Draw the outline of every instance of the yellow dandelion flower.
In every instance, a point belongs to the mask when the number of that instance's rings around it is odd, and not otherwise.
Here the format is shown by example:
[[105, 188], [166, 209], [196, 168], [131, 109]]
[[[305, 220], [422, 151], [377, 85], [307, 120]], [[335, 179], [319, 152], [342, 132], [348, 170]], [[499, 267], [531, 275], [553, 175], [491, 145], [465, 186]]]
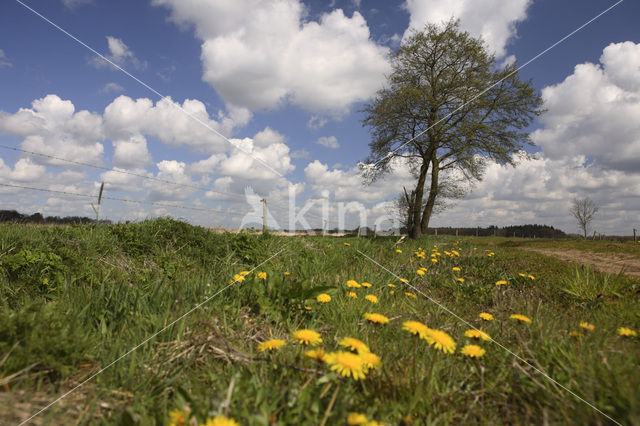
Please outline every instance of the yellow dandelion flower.
[[400, 278], [400, 281], [404, 283], [409, 283], [409, 280], [405, 278]]
[[397, 252], [395, 253], [402, 253], [402, 251], [403, 250], [399, 249], [394, 250]]
[[458, 251], [454, 250], [452, 250], [452, 254], [456, 256], [459, 256], [460, 255]]
[[425, 340], [436, 349], [442, 351], [442, 352], [451, 354], [455, 352], [456, 344], [452, 337], [444, 331], [438, 330], [429, 329], [425, 337]]
[[460, 272], [462, 270], [458, 267], [454, 267], [453, 266], [452, 271], [456, 272]]
[[369, 294], [365, 296], [365, 299], [372, 303], [377, 304], [378, 302], [378, 297], [372, 294]]
[[532, 280], [535, 280], [535, 277], [532, 275], [528, 275], [528, 278]]
[[434, 263], [438, 263], [438, 260], [434, 258], [433, 258], [430, 260]]
[[391, 288], [395, 288], [397, 286], [394, 284], [390, 283], [386, 285]]
[[365, 373], [372, 369], [376, 369], [380, 368], [381, 364], [381, 360], [379, 356], [373, 353], [369, 352], [359, 353], [364, 365]]
[[361, 282], [361, 286], [367, 288], [368, 288], [372, 286], [371, 284], [367, 282], [363, 282], [362, 284]]
[[411, 298], [417, 299], [416, 298], [418, 297], [413, 293], [409, 292], [405, 292], [405, 295]]
[[212, 419], [210, 419], [210, 418], [206, 420], [205, 426], [239, 426], [239, 424], [234, 420], [225, 416], [219, 416]]
[[320, 303], [327, 303], [331, 301], [331, 296], [328, 294], [324, 293], [317, 295], [316, 300]]
[[354, 292], [348, 292], [347, 295], [348, 297], [353, 298], [358, 298], [357, 294]]
[[491, 337], [485, 332], [475, 329], [470, 329], [466, 331], [465, 331], [464, 335], [469, 338], [481, 339], [487, 341], [491, 340]]
[[494, 284], [498, 286], [503, 285], [507, 285], [508, 283], [508, 281], [504, 280], [500, 280], [498, 281]]
[[265, 280], [267, 277], [267, 273], [265, 272], [260, 272], [255, 276], [259, 279]]
[[350, 337], [345, 337], [340, 340], [338, 344], [351, 350], [356, 351], [360, 353], [365, 353], [370, 351], [368, 346], [365, 343], [358, 339]]
[[483, 356], [486, 352], [484, 349], [477, 345], [467, 345], [462, 348], [460, 352], [464, 355], [471, 358], [478, 358]]
[[575, 337], [582, 337], [585, 336], [581, 333], [577, 331], [571, 331], [570, 334], [570, 336]]
[[312, 309], [313, 308], [309, 306], [305, 306], [304, 309], [308, 311], [311, 311]]
[[346, 287], [355, 288], [360, 288], [361, 286], [357, 281], [353, 280], [348, 280], [346, 284], [348, 286]]
[[402, 325], [402, 329], [416, 335], [421, 338], [425, 338], [427, 334], [430, 329], [424, 324], [420, 322], [416, 321], [405, 321]]
[[483, 312], [479, 314], [479, 316], [480, 318], [486, 321], [490, 321], [494, 320], [494, 316], [492, 314], [484, 312]]
[[353, 412], [348, 415], [347, 420], [347, 424], [350, 425], [364, 425], [368, 422], [368, 418], [364, 414], [358, 413]]
[[421, 269], [418, 269], [416, 272], [417, 274], [422, 276], [425, 275], [425, 270]]
[[465, 279], [461, 277], [459, 277], [458, 276], [457, 281], [463, 283], [465, 282]]
[[286, 345], [286, 341], [279, 339], [272, 339], [261, 343], [258, 346], [258, 350], [261, 352], [268, 350], [276, 350], [280, 348], [285, 345]]
[[393, 295], [395, 294], [395, 291], [394, 290], [390, 290], [390, 294]]
[[289, 276], [290, 274], [290, 272], [286, 271], [284, 273], [285, 276]]
[[621, 327], [617, 329], [617, 331], [618, 335], [628, 337], [637, 337], [637, 333], [635, 330], [625, 327]]
[[327, 356], [323, 348], [319, 348], [317, 349], [312, 349], [304, 352], [304, 356], [314, 359], [318, 361], [325, 361]]
[[350, 246], [350, 243], [346, 242], [345, 241], [344, 246]]
[[185, 417], [185, 415], [183, 411], [178, 409], [175, 409], [169, 412], [169, 425], [172, 426], [185, 426], [187, 421]]
[[234, 282], [234, 281], [239, 283], [244, 281], [245, 279], [245, 277], [244, 276], [239, 274], [235, 274], [233, 278], [233, 282], [232, 280], [231, 283]]
[[524, 315], [518, 314], [511, 314], [509, 318], [517, 320], [521, 322], [527, 323], [531, 323], [531, 319]]
[[389, 321], [388, 317], [378, 313], [366, 313], [363, 315], [364, 319], [365, 319], [371, 322], [379, 324], [387, 324]]
[[303, 329], [296, 331], [292, 334], [292, 338], [300, 343], [300, 344], [316, 346], [322, 342], [322, 338], [321, 338], [320, 334], [312, 330], [306, 329]]
[[251, 271], [248, 271], [244, 270], [246, 271], [242, 271], [241, 270], [240, 275], [245, 276], [251, 273], [249, 272]]
[[522, 278], [526, 277], [526, 274], [522, 273], [517, 274], [521, 277], [524, 277]]
[[592, 324], [587, 322], [580, 322], [579, 325], [582, 328], [588, 331], [592, 331], [595, 329], [595, 325]]
[[335, 371], [340, 375], [344, 377], [351, 377], [356, 380], [365, 378], [364, 363], [360, 356], [350, 352], [340, 351], [338, 352], [334, 352], [327, 354], [326, 361], [330, 366], [331, 370]]

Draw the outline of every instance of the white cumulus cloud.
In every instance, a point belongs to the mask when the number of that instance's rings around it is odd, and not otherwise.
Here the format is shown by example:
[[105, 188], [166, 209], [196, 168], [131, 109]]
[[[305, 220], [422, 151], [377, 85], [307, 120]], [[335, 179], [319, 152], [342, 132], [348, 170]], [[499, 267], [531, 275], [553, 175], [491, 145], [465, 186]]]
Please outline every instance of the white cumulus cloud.
[[[48, 95], [43, 98], [34, 100], [31, 108], [20, 108], [18, 112], [12, 114], [0, 111], [0, 130], [7, 133], [23, 137], [21, 144], [23, 149], [42, 153], [75, 161], [101, 164], [104, 148], [101, 142], [104, 137], [102, 116], [85, 110], [77, 111], [71, 101], [62, 99], [56, 95]], [[69, 167], [69, 163], [37, 157], [36, 161], [63, 167]]]
[[338, 149], [340, 146], [336, 137], [334, 136], [329, 136], [327, 137], [320, 137], [316, 142], [317, 144], [333, 149]]
[[584, 155], [600, 167], [636, 173], [640, 172], [640, 103], [640, 45], [631, 42], [609, 44], [604, 50], [599, 64], [587, 63], [577, 65], [573, 73], [560, 83], [542, 89], [542, 95], [547, 111], [541, 118], [544, 127], [531, 134], [534, 142], [541, 147], [546, 156], [553, 159], [570, 158], [578, 154]]
[[452, 18], [459, 19], [462, 29], [468, 31], [475, 37], [481, 37], [486, 43], [489, 48], [498, 58], [506, 55], [506, 47], [511, 39], [517, 35], [516, 24], [526, 19], [527, 15], [527, 9], [532, 2], [531, 0], [511, 0], [507, 1], [499, 0], [407, 0], [405, 6], [410, 14], [410, 23], [405, 38], [411, 29], [422, 31], [426, 24], [440, 24], [448, 21]]
[[0, 68], [6, 67], [10, 67], [13, 65], [12, 64], [8, 57], [7, 57], [5, 53], [1, 48], [0, 50]]
[[106, 130], [111, 137], [126, 137], [140, 133], [155, 137], [169, 146], [178, 146], [185, 145], [197, 150], [210, 153], [227, 151], [231, 144], [212, 130], [228, 136], [237, 127], [244, 126], [252, 116], [248, 110], [241, 108], [231, 108], [226, 115], [219, 111], [217, 120], [210, 116], [203, 102], [195, 99], [187, 99], [181, 105], [168, 98], [164, 98], [155, 104], [148, 98], [133, 99], [123, 95], [117, 98], [105, 108], [104, 115]]
[[171, 20], [185, 27], [193, 26], [198, 37], [203, 41], [201, 58], [204, 66], [203, 79], [213, 87], [228, 104], [239, 105], [252, 109], [275, 108], [288, 101], [310, 111], [334, 114], [345, 114], [352, 103], [369, 99], [380, 86], [389, 67], [386, 57], [388, 50], [372, 41], [367, 23], [360, 13], [356, 12], [348, 18], [340, 8], [322, 15], [318, 21], [307, 20], [305, 6], [298, 0], [243, 0], [231, 2], [217, 2], [202, 0], [153, 0], [153, 4], [165, 6], [171, 9]]
[[[109, 53], [103, 56], [113, 63], [124, 68], [130, 64], [135, 68], [139, 70], [145, 70], [148, 62], [139, 60], [132, 51], [121, 39], [111, 36], [106, 36]], [[99, 57], [94, 57], [90, 59], [90, 64], [98, 68], [108, 66], [113, 67], [110, 63]]]

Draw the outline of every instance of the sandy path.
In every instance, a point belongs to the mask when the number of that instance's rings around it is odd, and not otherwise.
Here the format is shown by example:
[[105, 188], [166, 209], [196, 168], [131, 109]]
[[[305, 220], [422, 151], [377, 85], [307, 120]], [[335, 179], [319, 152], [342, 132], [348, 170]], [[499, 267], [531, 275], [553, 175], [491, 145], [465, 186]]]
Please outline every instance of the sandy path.
[[610, 273], [620, 273], [621, 271], [628, 275], [635, 277], [640, 277], [640, 258], [629, 254], [618, 253], [614, 254], [598, 253], [576, 250], [560, 250], [526, 247], [521, 247], [521, 249], [539, 253], [565, 261], [585, 265], [591, 266], [600, 271]]

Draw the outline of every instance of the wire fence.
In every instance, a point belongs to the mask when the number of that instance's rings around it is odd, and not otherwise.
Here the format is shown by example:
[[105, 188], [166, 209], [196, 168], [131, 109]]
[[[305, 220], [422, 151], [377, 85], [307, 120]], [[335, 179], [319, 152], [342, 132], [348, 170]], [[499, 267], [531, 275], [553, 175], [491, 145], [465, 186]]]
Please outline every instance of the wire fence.
[[[140, 179], [174, 186], [180, 188], [186, 188], [205, 192], [205, 194], [218, 194], [228, 199], [217, 200], [220, 202], [233, 201], [237, 203], [243, 201], [247, 201], [247, 195], [213, 189], [205, 186], [188, 183], [177, 182], [172, 180], [151, 176], [121, 168], [104, 166], [70, 159], [35, 151], [27, 150], [21, 148], [0, 144], [0, 148], [20, 153], [30, 157], [38, 157], [65, 163], [128, 176], [132, 176]], [[230, 217], [239, 217], [244, 219], [249, 216], [254, 223], [259, 218], [266, 226], [267, 222], [264, 216], [266, 210], [259, 217], [256, 211], [243, 212], [223, 211], [221, 205], [217, 208], [209, 208], [170, 203], [119, 197], [104, 194], [101, 199], [141, 205], [212, 213], [220, 219], [226, 220]], [[16, 183], [0, 183], [0, 187], [19, 189], [52, 194], [69, 197], [92, 199], [98, 199], [98, 194], [90, 194], [32, 186]], [[290, 205], [284, 206], [282, 202], [269, 206], [269, 212], [285, 211], [289, 214], [295, 214], [295, 207], [292, 213]], [[313, 217], [326, 227], [329, 218], [310, 212], [305, 212], [305, 216]], [[106, 179], [101, 179], [108, 187], [116, 184]], [[266, 200], [266, 196], [260, 196], [261, 200]]]

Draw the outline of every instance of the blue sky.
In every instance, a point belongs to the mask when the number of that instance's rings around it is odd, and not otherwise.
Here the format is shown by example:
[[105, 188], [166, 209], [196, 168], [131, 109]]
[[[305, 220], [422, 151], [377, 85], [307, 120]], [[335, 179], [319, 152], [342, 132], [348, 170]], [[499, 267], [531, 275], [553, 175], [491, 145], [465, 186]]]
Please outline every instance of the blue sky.
[[[0, 4], [0, 144], [9, 146], [230, 193], [242, 194], [248, 185], [275, 205], [285, 206], [291, 185], [297, 190], [296, 206], [315, 199], [308, 222], [316, 227], [323, 200], [330, 203], [331, 225], [338, 226], [337, 203], [359, 202], [371, 221], [389, 212], [388, 202], [413, 180], [405, 169], [370, 187], [360, 186], [355, 165], [367, 156], [368, 132], [360, 125], [362, 107], [384, 81], [387, 52], [397, 48], [406, 30], [451, 15], [461, 19], [461, 27], [484, 39], [500, 62], [514, 59], [521, 65], [616, 2], [606, 1], [493, 0], [448, 2], [443, 0], [302, 2], [298, 0], [256, 1], [177, 0], [129, 1], [73, 0], [21, 0], [158, 91], [198, 115], [206, 108], [210, 125], [269, 163], [283, 176], [277, 176], [174, 108], [159, 108], [159, 97], [120, 71], [99, 61], [91, 52], [14, 0]], [[490, 164], [486, 177], [467, 197], [433, 219], [433, 225], [449, 226], [531, 223], [547, 223], [573, 233], [576, 227], [567, 211], [572, 197], [591, 195], [602, 207], [594, 226], [599, 232], [627, 234], [640, 217], [640, 130], [632, 118], [640, 111], [640, 31], [635, 23], [640, 15], [639, 2], [625, 1], [520, 71], [542, 93], [548, 110], [531, 128], [538, 159], [523, 161], [517, 169]], [[242, 197], [222, 199], [216, 194], [163, 185], [154, 182], [0, 149], [0, 183], [92, 194], [103, 180], [110, 196], [233, 212], [233, 216], [142, 204], [105, 203], [103, 215], [113, 220], [136, 219], [167, 214], [205, 225], [237, 226], [244, 213], [253, 209]], [[93, 214], [88, 202], [57, 194], [0, 187], [0, 207], [54, 215]], [[273, 219], [286, 228], [288, 223], [282, 208], [273, 212]], [[352, 214], [346, 220], [347, 227], [357, 218]], [[135, 99], [148, 98], [146, 106]]]

